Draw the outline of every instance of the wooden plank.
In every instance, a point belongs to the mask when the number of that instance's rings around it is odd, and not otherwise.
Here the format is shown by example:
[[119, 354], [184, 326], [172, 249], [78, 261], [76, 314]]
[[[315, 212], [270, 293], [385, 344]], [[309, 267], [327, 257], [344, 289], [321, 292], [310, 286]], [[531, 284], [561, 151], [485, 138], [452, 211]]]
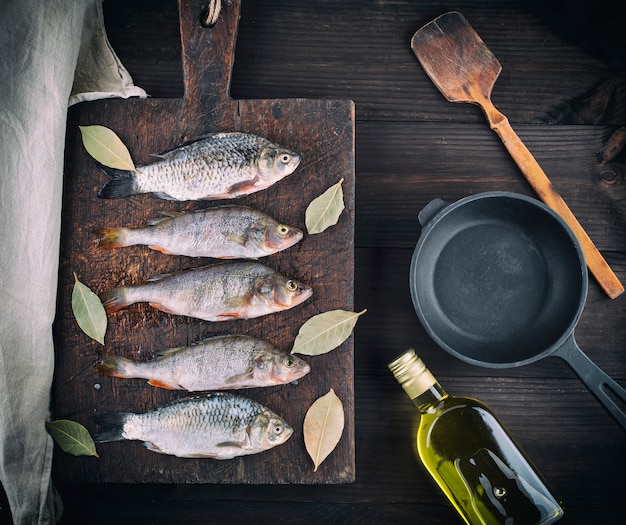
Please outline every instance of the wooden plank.
[[[233, 93], [237, 96], [252, 92], [261, 96], [289, 96], [313, 92], [329, 97], [340, 93], [356, 102], [358, 120], [416, 120], [477, 121], [483, 118], [476, 108], [462, 107], [448, 103], [431, 83], [410, 50], [410, 38], [419, 27], [453, 7], [436, 2], [381, 2], [369, 0], [346, 4], [331, 1], [305, 2], [298, 0], [283, 0], [271, 2], [248, 2], [242, 12], [242, 37], [238, 43], [241, 60], [236, 60], [233, 72]], [[562, 102], [593, 94], [598, 87], [598, 79], [611, 75], [601, 57], [580, 53], [580, 48], [551, 29], [559, 23], [543, 13], [548, 9], [542, 6], [539, 16], [526, 2], [508, 2], [504, 8], [498, 2], [478, 0], [464, 3], [459, 8], [502, 64], [503, 71], [493, 91], [494, 104], [510, 119], [513, 126], [519, 123], [554, 123], [570, 117], [574, 107]], [[589, 48], [603, 36], [594, 35], [588, 27]], [[606, 114], [604, 123], [618, 123], [618, 119]], [[268, 67], [269, 64], [280, 64], [279, 68]], [[338, 57], [334, 49], [342, 49]], [[625, 114], [623, 106], [618, 114]], [[323, 31], [311, 30], [322, 27]]]
[[[244, 2], [232, 80], [233, 95], [237, 98], [298, 97], [314, 93], [316, 97], [345, 97], [356, 101], [357, 119], [380, 120], [433, 120], [483, 122], [478, 108], [460, 107], [447, 103], [425, 75], [409, 48], [410, 37], [417, 28], [451, 7], [432, 2], [400, 2], [384, 3], [368, 0], [347, 4], [332, 1], [272, 0], [261, 2]], [[619, 31], [609, 32], [603, 19], [587, 19], [580, 9], [564, 8], [555, 16], [555, 2], [509, 2], [504, 6], [492, 0], [477, 0], [463, 4], [462, 11], [505, 68], [494, 89], [494, 101], [514, 125], [526, 123], [590, 123], [619, 124], [626, 112], [619, 93], [623, 83], [612, 75], [610, 67], [623, 53], [626, 43]], [[161, 2], [157, 11], [149, 0], [105, 0], [109, 39], [137, 82], [155, 97], [179, 96], [182, 88], [178, 30], [173, 2]]]
[[[230, 333], [247, 333], [267, 340], [289, 351], [301, 325], [313, 315], [338, 308], [353, 309], [354, 167], [353, 104], [349, 101], [292, 99], [286, 100], [231, 100], [228, 91], [240, 2], [225, 4], [220, 20], [214, 29], [203, 29], [198, 22], [203, 2], [181, 2], [181, 29], [185, 62], [185, 97], [181, 99], [111, 100], [81, 105], [69, 113], [58, 317], [56, 326], [57, 364], [54, 391], [54, 417], [78, 420], [93, 433], [97, 428], [91, 417], [94, 411], [144, 411], [185, 394], [150, 387], [142, 380], [126, 380], [104, 377], [93, 369], [98, 344], [88, 339], [77, 327], [70, 308], [74, 273], [97, 293], [120, 284], [140, 282], [157, 275], [212, 262], [167, 256], [140, 246], [110, 251], [97, 249], [93, 228], [104, 226], [134, 226], [143, 224], [163, 210], [176, 211], [202, 208], [216, 203], [176, 203], [145, 195], [111, 201], [97, 199], [97, 189], [106, 181], [82, 146], [77, 125], [100, 124], [115, 130], [128, 147], [136, 164], [149, 163], [149, 155], [213, 131], [242, 131], [256, 133], [299, 152], [304, 160], [294, 174], [269, 189], [238, 200], [266, 212], [287, 223], [304, 229], [304, 211], [309, 202], [342, 177], [346, 208], [337, 225], [319, 235], [308, 235], [300, 245], [263, 260], [267, 265], [312, 285], [314, 297], [293, 310], [256, 319], [212, 323], [161, 313], [142, 303], [110, 316], [106, 344], [109, 350], [140, 360], [161, 349], [188, 344], [211, 335]], [[223, 462], [203, 459], [183, 459], [151, 453], [138, 442], [123, 442], [99, 445], [100, 459], [59, 456], [56, 467], [57, 479], [74, 482], [230, 483], [341, 483], [354, 481], [353, 341], [351, 337], [341, 348], [322, 356], [307, 359], [313, 371], [298, 384], [239, 392], [272, 408], [296, 429], [288, 443], [264, 453]], [[315, 474], [303, 443], [302, 422], [309, 405], [332, 388], [343, 401], [346, 417], [345, 431], [337, 448]]]
[[[273, 96], [350, 97], [357, 101], [357, 205], [355, 306], [368, 308], [367, 321], [359, 324], [355, 333], [356, 451], [357, 480], [352, 484], [332, 486], [194, 485], [58, 484], [65, 501], [65, 523], [163, 523], [231, 523], [239, 518], [291, 522], [350, 523], [400, 523], [449, 524], [458, 521], [450, 506], [415, 462], [410, 451], [411, 405], [386, 368], [387, 361], [410, 345], [420, 349], [449, 392], [479, 396], [495, 408], [537, 465], [566, 509], [566, 524], [617, 523], [624, 515], [624, 502], [613, 495], [623, 486], [624, 436], [566, 365], [554, 358], [518, 370], [496, 371], [465, 365], [434, 346], [414, 315], [407, 286], [410, 257], [419, 233], [414, 213], [433, 197], [457, 199], [471, 192], [497, 187], [525, 192], [524, 183], [477, 108], [464, 108], [446, 102], [420, 70], [406, 43], [417, 26], [451, 7], [444, 2], [380, 1], [343, 2], [292, 0], [269, 0], [262, 2], [244, 2], [233, 75], [233, 95], [240, 98]], [[626, 276], [623, 236], [624, 219], [623, 163], [614, 163], [615, 179], [604, 179], [594, 153], [609, 128], [534, 125], [556, 121], [559, 107], [579, 111], [582, 95], [612, 71], [585, 51], [625, 37], [607, 2], [471, 0], [461, 7], [505, 66], [493, 97], [571, 203], [622, 274]], [[589, 296], [575, 337], [584, 351], [623, 385], [625, 379], [626, 299], [609, 300], [590, 283]], [[155, 95], [171, 91], [177, 75], [160, 66], [170, 42], [164, 37], [161, 50], [155, 37], [132, 36], [136, 23], [123, 16], [115, 29], [125, 47], [124, 63], [140, 66], [140, 84]], [[172, 20], [159, 18], [159, 25], [150, 23], [171, 0], [135, 1], [132, 6], [150, 4], [145, 13], [145, 32], [157, 33]], [[583, 17], [582, 31], [568, 24], [567, 17]], [[548, 14], [544, 19], [534, 16], [535, 5]], [[624, 57], [619, 48], [607, 45], [605, 49]], [[560, 4], [563, 12], [552, 17], [553, 8]], [[559, 30], [575, 32], [567, 41]], [[526, 94], [536, 103], [528, 106]]]
[[[342, 510], [344, 505], [371, 506], [374, 518], [381, 520], [386, 516], [382, 501], [399, 512], [405, 506], [415, 506], [426, 523], [439, 523], [438, 519], [454, 522], [452, 510], [436, 487], [413, 456], [410, 431], [416, 418], [413, 406], [389, 375], [374, 374], [357, 376], [356, 388], [359, 401], [372, 409], [358, 413], [357, 426], [365, 439], [356, 442], [360, 473], [355, 484], [333, 487], [332, 493], [312, 487], [294, 486], [275, 487], [265, 486], [246, 487], [245, 491], [230, 485], [212, 486], [194, 485], [172, 487], [148, 486], [133, 488], [132, 499], [128, 495], [128, 487], [123, 485], [73, 485], [66, 487], [89, 522], [104, 516], [118, 517], [124, 523], [131, 523], [131, 517], [120, 512], [120, 507], [133, 517], [153, 501], [161, 504], [149, 511], [160, 518], [174, 508], [182, 511], [176, 522], [194, 523], [194, 509], [205, 512], [220, 523], [227, 521], [220, 508], [236, 499], [236, 508], [244, 513], [236, 515], [242, 520], [246, 509], [260, 512], [264, 505], [271, 504], [281, 509], [283, 521], [296, 523], [306, 521], [302, 516], [315, 515], [315, 507], [324, 508], [324, 523], [341, 524], [347, 519]], [[587, 502], [603, 502], [605, 486], [621, 486], [621, 474], [612, 465], [624, 457], [622, 432], [575, 379], [567, 381], [521, 378], [503, 381], [496, 377], [487, 380], [455, 374], [438, 376], [449, 392], [475, 396], [489, 403], [548, 480], [557, 498], [564, 502], [572, 523], [584, 524], [585, 508], [595, 508]], [[94, 502], [115, 501], [119, 508], [94, 510]], [[610, 505], [594, 507], [608, 517], [615, 510]], [[587, 476], [602, 479], [600, 483], [589, 485]], [[299, 514], [298, 509], [311, 505], [306, 514]], [[582, 430], [581, 420], [589, 421], [589, 428]], [[379, 386], [374, 394], [368, 386], [373, 383]], [[596, 455], [596, 447], [601, 447], [605, 454]], [[590, 454], [594, 459], [594, 465], [587, 464]], [[552, 389], [557, 383], [560, 390], [557, 394]], [[541, 413], [537, 413], [537, 406], [542, 406]]]
[[[211, 502], [195, 501], [142, 501], [140, 505], [122, 501], [124, 514], [120, 515], [111, 509], [108, 500], [97, 499], [95, 504], [102, 505], [102, 512], [96, 513], [90, 509], [93, 500], [85, 499], [67, 514], [67, 523], [89, 523], [93, 525], [108, 525], [112, 519], [120, 525], [141, 523], [145, 521], [146, 511], [145, 506], [149, 506], [150, 510], [159, 519], [154, 523], [176, 523], [180, 525], [205, 525], [209, 515], [213, 522], [228, 523], [233, 521], [233, 509], [236, 509], [236, 519], [241, 523], [251, 523], [259, 520], [259, 515], [271, 515], [276, 513], [277, 502], [243, 502], [235, 504], [230, 501]], [[448, 525], [458, 523], [458, 518], [452, 506], [446, 504], [438, 505], [428, 505], [403, 502], [341, 503], [326, 502], [322, 503], [303, 502], [279, 503], [281, 523], [285, 525], [299, 525], [303, 523], [323, 523], [327, 525], [376, 525], [381, 523], [400, 524], [415, 523], [433, 525]], [[621, 513], [621, 508], [616, 505], [583, 508], [580, 504], [567, 507], [567, 521], [562, 522], [571, 525], [586, 525], [590, 523], [611, 523]]]
[[108, 40], [126, 68], [130, 71], [135, 84], [141, 86], [154, 98], [182, 98], [184, 94], [184, 86], [180, 24], [177, 2], [172, 0], [132, 0], [105, 0], [102, 5]]
[[[498, 138], [485, 123], [407, 122], [366, 122], [359, 122], [357, 130], [357, 149], [358, 167], [357, 196], [360, 212], [357, 242], [358, 246], [412, 247], [416, 242], [417, 213], [432, 199], [441, 198], [451, 202], [471, 194], [487, 191], [511, 191], [536, 196]], [[600, 126], [519, 125], [516, 130], [601, 251], [610, 252], [626, 245], [626, 230], [620, 210], [626, 200], [623, 179], [623, 166], [618, 163], [601, 165], [596, 154], [610, 135], [612, 128]]]
[[[433, 525], [449, 525], [459, 522], [453, 507], [444, 503], [440, 505], [427, 505], [402, 502], [342, 503], [327, 502], [323, 503], [300, 502], [292, 503], [260, 502], [237, 502], [225, 501], [215, 502], [146, 500], [138, 504], [122, 501], [123, 516], [112, 510], [107, 500], [97, 499], [95, 503], [103, 506], [103, 512], [96, 513], [91, 510], [92, 500], [81, 500], [78, 505], [67, 514], [67, 523], [83, 523], [88, 522], [93, 525], [108, 525], [112, 519], [120, 525], [133, 525], [145, 521], [146, 505], [157, 519], [154, 523], [176, 523], [180, 525], [205, 525], [209, 516], [214, 523], [228, 523], [233, 521], [233, 508], [236, 512], [237, 520], [242, 523], [251, 523], [259, 520], [258, 515], [274, 515], [279, 505], [281, 523], [285, 525], [299, 525], [303, 523], [323, 523], [327, 525], [376, 525], [381, 523], [402, 524], [415, 523]], [[622, 510], [618, 505], [595, 507], [585, 507], [577, 504], [567, 507], [567, 521], [562, 522], [571, 525], [587, 525], [591, 523], [612, 523]]]

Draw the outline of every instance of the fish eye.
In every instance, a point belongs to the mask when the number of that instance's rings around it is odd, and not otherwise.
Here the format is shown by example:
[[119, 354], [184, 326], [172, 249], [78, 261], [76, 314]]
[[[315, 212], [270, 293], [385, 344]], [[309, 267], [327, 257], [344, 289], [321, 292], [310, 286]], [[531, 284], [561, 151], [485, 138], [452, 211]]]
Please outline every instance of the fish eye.
[[290, 368], [294, 366], [295, 365], [295, 361], [292, 357], [288, 356], [284, 359], [284, 365]]
[[284, 428], [280, 425], [275, 425], [274, 429], [274, 433], [279, 435], [280, 434], [282, 433], [283, 429]]
[[281, 224], [277, 228], [277, 233], [281, 236], [286, 236], [289, 231], [289, 227]]
[[292, 292], [297, 290], [298, 286], [296, 282], [292, 280], [288, 280], [286, 284], [286, 288], [290, 291], [292, 291]]
[[287, 164], [291, 159], [291, 155], [290, 155], [287, 153], [283, 153], [280, 157], [280, 161], [285, 164]]

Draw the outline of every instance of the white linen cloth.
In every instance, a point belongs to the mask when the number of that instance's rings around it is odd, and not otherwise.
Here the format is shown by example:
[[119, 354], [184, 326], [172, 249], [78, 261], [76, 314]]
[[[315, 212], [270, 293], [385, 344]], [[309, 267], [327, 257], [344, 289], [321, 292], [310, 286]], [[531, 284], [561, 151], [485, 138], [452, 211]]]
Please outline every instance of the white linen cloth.
[[48, 417], [54, 362], [52, 331], [56, 302], [65, 130], [68, 104], [105, 97], [147, 96], [143, 90], [133, 85], [132, 80], [109, 45], [104, 29], [101, 0], [0, 0], [0, 481], [6, 493], [15, 525], [49, 524], [58, 521], [60, 510], [59, 499], [52, 496], [51, 471], [53, 443], [44, 426]]

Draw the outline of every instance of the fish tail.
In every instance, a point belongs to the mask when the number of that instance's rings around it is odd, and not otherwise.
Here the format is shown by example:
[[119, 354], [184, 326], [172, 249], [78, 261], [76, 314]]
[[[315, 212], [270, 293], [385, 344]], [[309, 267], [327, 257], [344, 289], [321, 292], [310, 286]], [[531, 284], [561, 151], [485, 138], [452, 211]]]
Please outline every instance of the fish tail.
[[101, 238], [99, 242], [98, 247], [102, 249], [113, 249], [128, 246], [125, 237], [126, 228], [115, 228], [105, 227], [96, 229], [95, 232]]
[[134, 301], [127, 300], [127, 286], [120, 286], [104, 292], [100, 293], [100, 299], [107, 313], [114, 313], [134, 303]]
[[123, 170], [109, 167], [102, 164], [98, 163], [98, 167], [106, 174], [112, 178], [112, 180], [105, 184], [98, 192], [98, 197], [105, 199], [113, 199], [126, 197], [137, 194], [135, 183], [135, 172], [131, 170]]
[[128, 365], [133, 362], [131, 360], [108, 352], [100, 354], [100, 359], [96, 367], [99, 372], [109, 376], [125, 378], [129, 377], [127, 369]]
[[94, 441], [97, 443], [101, 443], [124, 440], [123, 432], [125, 423], [129, 413], [125, 412], [102, 412], [95, 415], [96, 422], [101, 426], [100, 430], [94, 435]]

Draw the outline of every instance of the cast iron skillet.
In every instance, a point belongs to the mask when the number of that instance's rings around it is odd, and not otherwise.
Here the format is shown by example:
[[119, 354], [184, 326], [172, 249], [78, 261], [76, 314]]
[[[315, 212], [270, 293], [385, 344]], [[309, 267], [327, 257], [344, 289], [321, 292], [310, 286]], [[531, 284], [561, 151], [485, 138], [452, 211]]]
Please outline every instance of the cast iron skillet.
[[584, 256], [576, 238], [564, 221], [554, 212], [538, 200], [522, 195], [505, 192], [488, 192], [474, 195], [449, 204], [439, 199], [430, 202], [419, 214], [422, 231], [413, 255], [410, 271], [410, 288], [415, 310], [425, 329], [438, 345], [461, 360], [476, 365], [495, 368], [518, 367], [552, 355], [564, 359], [621, 426], [626, 430], [626, 414], [609, 394], [626, 404], [626, 390], [595, 365], [580, 349], [574, 339], [574, 330], [582, 312], [587, 295], [588, 279]]

